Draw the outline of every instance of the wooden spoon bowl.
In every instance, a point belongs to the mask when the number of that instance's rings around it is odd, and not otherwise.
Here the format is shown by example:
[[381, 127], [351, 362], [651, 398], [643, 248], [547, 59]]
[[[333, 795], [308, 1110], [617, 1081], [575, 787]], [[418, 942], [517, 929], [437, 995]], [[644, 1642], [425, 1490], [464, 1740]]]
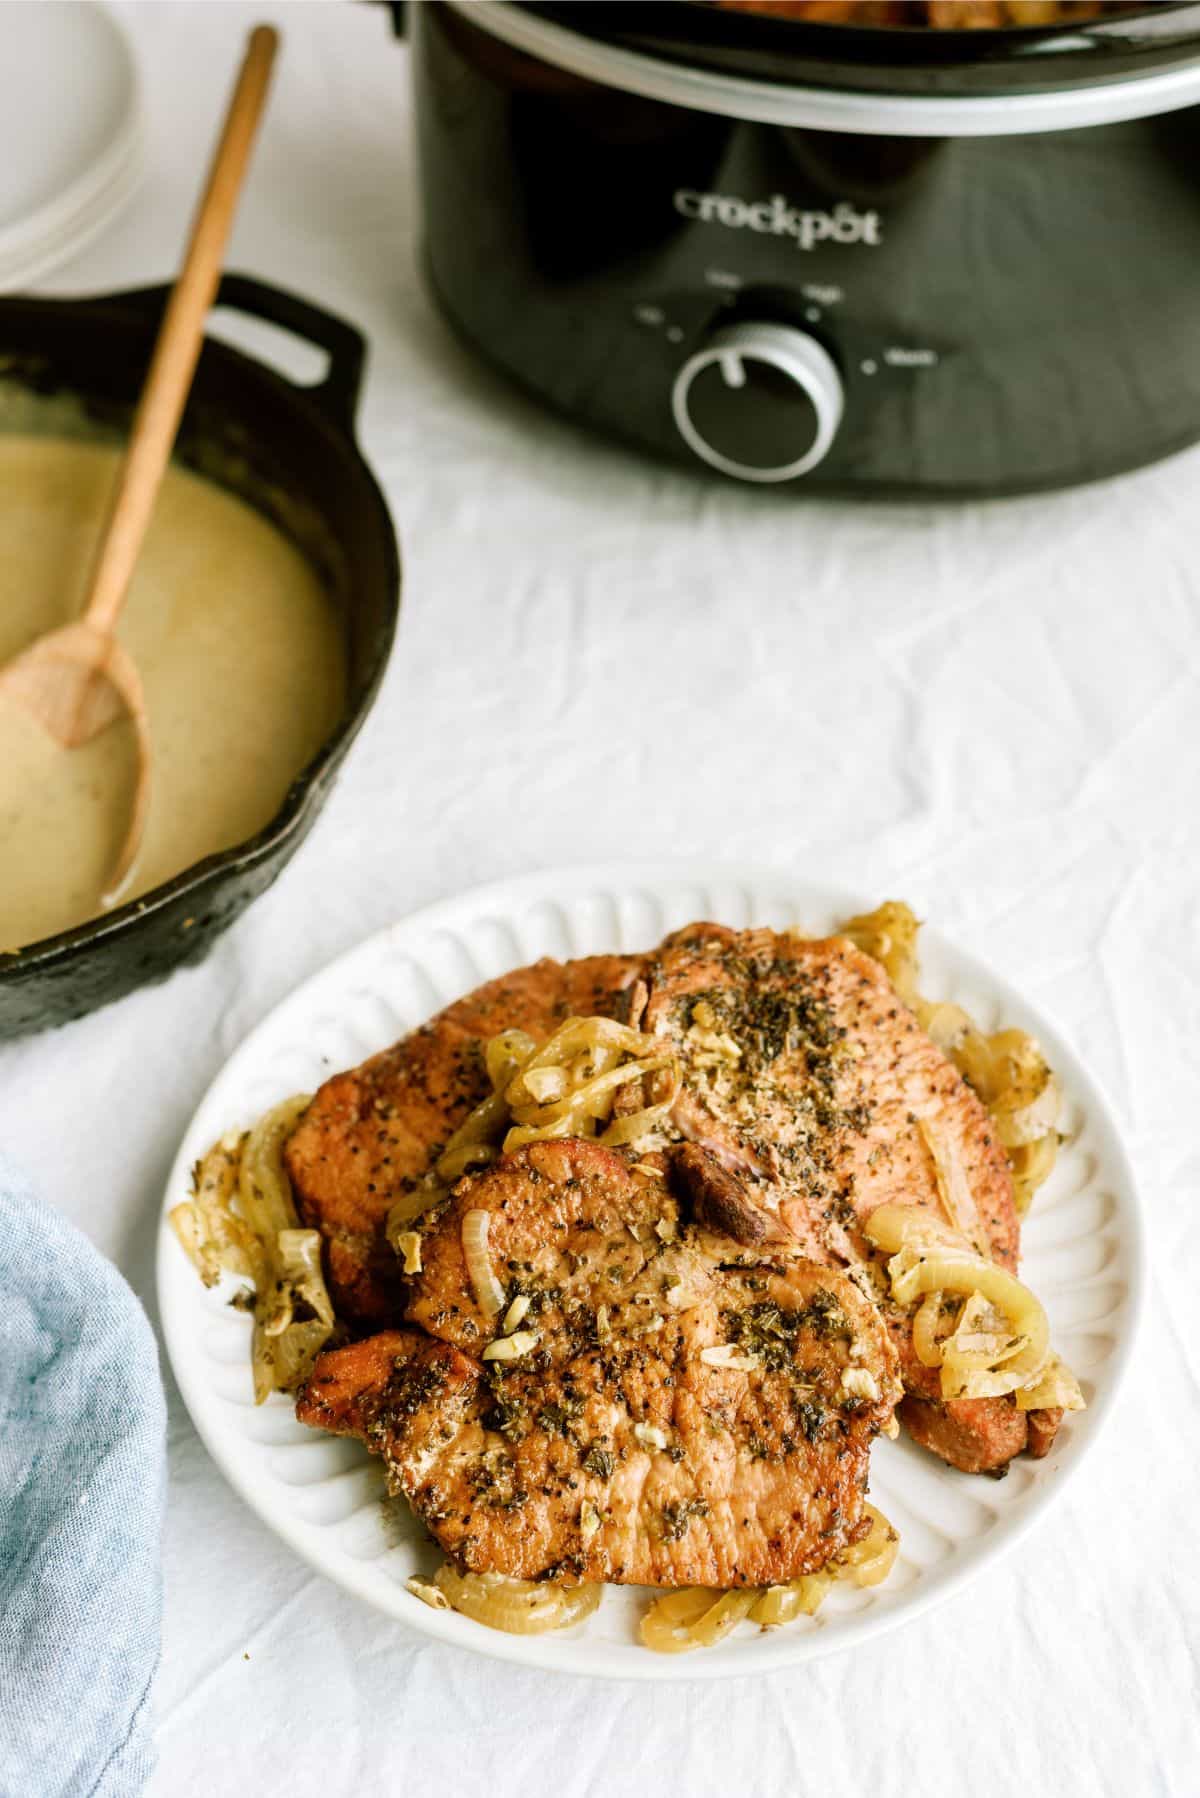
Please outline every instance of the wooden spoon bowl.
[[70, 750], [86, 742], [124, 714], [130, 718], [136, 734], [138, 772], [128, 824], [103, 897], [106, 905], [117, 901], [132, 871], [143, 835], [150, 794], [151, 747], [142, 680], [133, 659], [114, 636], [96, 628], [84, 618], [40, 638], [0, 672], [0, 691], [21, 706], [63, 747]]

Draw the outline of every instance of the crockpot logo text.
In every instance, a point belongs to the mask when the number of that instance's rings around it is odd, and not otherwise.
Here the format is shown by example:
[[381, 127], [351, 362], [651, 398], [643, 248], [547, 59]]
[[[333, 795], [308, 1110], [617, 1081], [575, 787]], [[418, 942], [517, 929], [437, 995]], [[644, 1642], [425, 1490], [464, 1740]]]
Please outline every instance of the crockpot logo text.
[[769, 235], [791, 237], [802, 250], [809, 251], [819, 243], [879, 245], [882, 241], [878, 211], [858, 211], [850, 202], [841, 201], [828, 211], [804, 210], [793, 206], [783, 194], [773, 195], [769, 200], [749, 202], [735, 196], [699, 192], [680, 188], [673, 195], [674, 210], [685, 218]]

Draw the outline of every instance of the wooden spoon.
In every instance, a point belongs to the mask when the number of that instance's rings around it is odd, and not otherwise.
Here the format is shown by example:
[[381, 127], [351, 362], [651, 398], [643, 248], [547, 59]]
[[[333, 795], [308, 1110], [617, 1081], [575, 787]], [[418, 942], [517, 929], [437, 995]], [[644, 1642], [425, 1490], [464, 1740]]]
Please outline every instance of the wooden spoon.
[[273, 27], [259, 26], [252, 32], [193, 224], [182, 268], [165, 311], [81, 618], [38, 639], [0, 671], [0, 691], [25, 708], [65, 749], [85, 743], [123, 713], [134, 725], [139, 772], [127, 831], [101, 902], [115, 904], [131, 875], [141, 842], [150, 795], [151, 747], [142, 683], [135, 664], [114, 633], [176, 436], [203, 341], [204, 324], [219, 281], [224, 250], [265, 99], [279, 37]]

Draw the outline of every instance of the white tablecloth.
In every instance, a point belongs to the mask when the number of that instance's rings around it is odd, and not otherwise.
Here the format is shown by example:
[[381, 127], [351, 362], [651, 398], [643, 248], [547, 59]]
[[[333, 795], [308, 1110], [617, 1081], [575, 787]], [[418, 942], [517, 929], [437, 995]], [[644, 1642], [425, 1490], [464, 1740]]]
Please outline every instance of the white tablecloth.
[[[287, 41], [228, 264], [308, 294], [363, 326], [373, 346], [361, 437], [396, 513], [405, 559], [404, 619], [383, 693], [312, 836], [281, 880], [196, 968], [69, 1028], [0, 1050], [0, 1128], [51, 1198], [117, 1260], [154, 1315], [153, 1252], [163, 1181], [188, 1116], [230, 1050], [282, 994], [360, 937], [422, 903], [508, 871], [615, 856], [699, 854], [752, 859], [912, 902], [1054, 1012], [1114, 1096], [1154, 1220], [1155, 1284], [1142, 1350], [1118, 1411], [1084, 1474], [1017, 1555], [926, 1618], [868, 1648], [758, 1682], [652, 1688], [551, 1679], [430, 1644], [346, 1597], [295, 1559], [235, 1497], [206, 1456], [173, 1390], [158, 1794], [378, 1798], [408, 1788], [563, 1798], [641, 1790], [685, 1794], [1179, 1794], [1200, 1792], [1196, 1681], [1200, 1599], [1196, 1514], [1200, 1151], [1196, 1142], [1200, 967], [1200, 451], [1105, 486], [1049, 498], [953, 507], [784, 503], [652, 465], [580, 434], [516, 396], [452, 341], [420, 280], [406, 60], [382, 8], [276, 5]], [[137, 202], [104, 238], [45, 285], [54, 292], [98, 291], [168, 276], [241, 41], [258, 5], [121, 6], [145, 75], [151, 134], [149, 174]]]

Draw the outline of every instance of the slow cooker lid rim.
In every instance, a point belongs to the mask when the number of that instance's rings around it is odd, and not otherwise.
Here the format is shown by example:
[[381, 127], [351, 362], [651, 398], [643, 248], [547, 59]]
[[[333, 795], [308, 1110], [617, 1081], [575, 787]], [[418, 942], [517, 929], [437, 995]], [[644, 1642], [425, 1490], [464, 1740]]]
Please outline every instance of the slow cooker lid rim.
[[[787, 18], [755, 11], [726, 11], [714, 0], [640, 0], [633, 26], [612, 27], [611, 4], [598, 0], [518, 0], [522, 10], [548, 18], [603, 41], [638, 41], [654, 56], [687, 61], [688, 54], [741, 48], [751, 41], [783, 63], [823, 58], [843, 70], [858, 64], [901, 71], [915, 55], [918, 66], [946, 68], [986, 62], [993, 66], [1011, 64], [1021, 72], [1048, 56], [1086, 53], [1095, 69], [1114, 55], [1139, 55], [1147, 61], [1193, 44], [1200, 50], [1200, 0], [1126, 0], [1132, 11], [1037, 25], [1021, 24], [969, 29], [932, 29], [926, 24], [863, 25], [852, 18], [834, 21]], [[609, 15], [603, 25], [591, 30], [579, 21], [586, 15]]]
[[1150, 74], [1105, 72], [1063, 86], [980, 95], [890, 95], [877, 89], [773, 83], [692, 66], [593, 38], [533, 13], [512, 0], [444, 0], [462, 19], [516, 49], [579, 77], [668, 104], [759, 123], [869, 135], [941, 137], [1026, 134], [1099, 125], [1152, 116], [1200, 103], [1200, 54]]

